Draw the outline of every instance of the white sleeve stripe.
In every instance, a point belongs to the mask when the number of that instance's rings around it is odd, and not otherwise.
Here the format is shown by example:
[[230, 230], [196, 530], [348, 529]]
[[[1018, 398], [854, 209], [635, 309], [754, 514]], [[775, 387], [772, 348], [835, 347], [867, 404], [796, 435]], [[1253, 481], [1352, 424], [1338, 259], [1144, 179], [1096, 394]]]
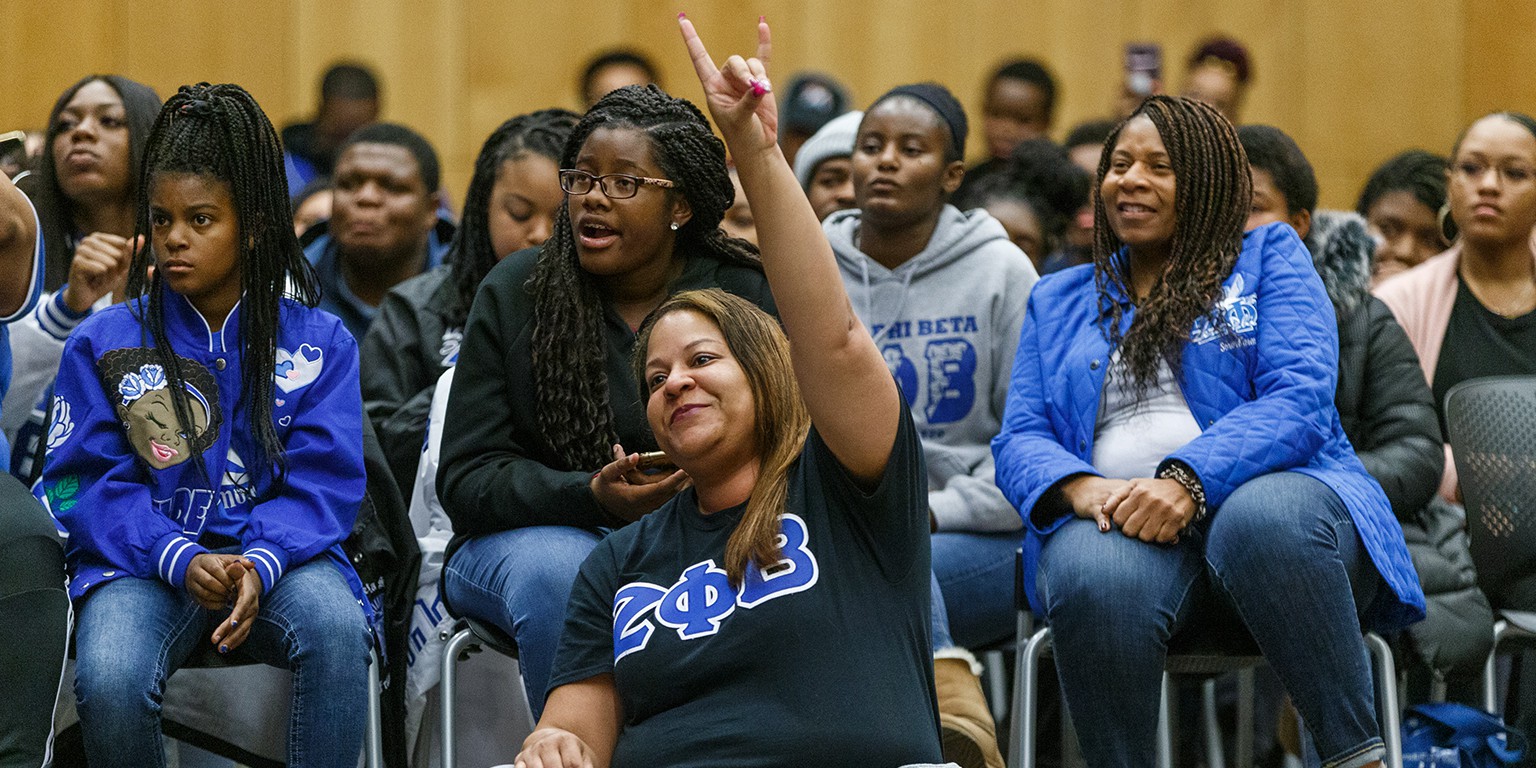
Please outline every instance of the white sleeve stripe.
[[271, 589], [275, 585], [277, 578], [273, 570], [273, 567], [267, 562], [265, 558], [257, 558], [256, 562], [262, 566], [267, 572], [267, 589]]
[[84, 318], [75, 319], [65, 315], [59, 305], [63, 301], [61, 292], [56, 294], [49, 300], [41, 303], [35, 315], [41, 328], [55, 338], [59, 340], [65, 340], [71, 332]]
[[0, 318], [0, 323], [10, 323], [32, 312], [43, 287], [45, 250], [43, 230], [38, 213], [30, 198], [26, 198], [34, 218], [35, 232], [35, 242], [32, 262], [30, 266], [30, 278], [27, 293], [20, 306], [11, 315]]
[[188, 541], [184, 536], [178, 536], [168, 542], [162, 550], [159, 560], [157, 564], [157, 568], [162, 575], [166, 573], [165, 567], [167, 558], [170, 554], [170, 550], [179, 543], [183, 543]]
[[186, 551], [196, 545], [192, 542], [182, 538], [182, 543], [173, 556], [165, 572], [164, 577], [166, 581], [170, 582], [175, 574], [179, 560]]
[[265, 565], [273, 575], [271, 581], [274, 584], [282, 569], [279, 564], [279, 560], [275, 554], [266, 548], [255, 548], [247, 551], [246, 556], [253, 558]]

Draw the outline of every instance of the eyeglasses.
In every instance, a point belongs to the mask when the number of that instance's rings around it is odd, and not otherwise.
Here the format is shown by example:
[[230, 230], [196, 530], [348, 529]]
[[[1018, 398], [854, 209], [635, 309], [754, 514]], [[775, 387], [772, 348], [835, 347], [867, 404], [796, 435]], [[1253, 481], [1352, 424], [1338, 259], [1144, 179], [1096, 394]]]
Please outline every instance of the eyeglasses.
[[571, 195], [583, 195], [589, 193], [595, 185], [600, 187], [604, 195], [611, 199], [625, 199], [634, 197], [642, 185], [651, 185], [663, 188], [675, 188], [677, 184], [670, 180], [637, 176], [626, 174], [609, 174], [598, 176], [579, 170], [562, 168], [559, 172], [559, 182], [563, 191]]
[[1489, 170], [1494, 170], [1499, 180], [1506, 184], [1513, 185], [1522, 185], [1536, 178], [1536, 172], [1529, 167], [1520, 165], [1510, 165], [1494, 166], [1480, 160], [1464, 160], [1453, 163], [1452, 168], [1454, 173], [1466, 180], [1474, 182], [1483, 179]]

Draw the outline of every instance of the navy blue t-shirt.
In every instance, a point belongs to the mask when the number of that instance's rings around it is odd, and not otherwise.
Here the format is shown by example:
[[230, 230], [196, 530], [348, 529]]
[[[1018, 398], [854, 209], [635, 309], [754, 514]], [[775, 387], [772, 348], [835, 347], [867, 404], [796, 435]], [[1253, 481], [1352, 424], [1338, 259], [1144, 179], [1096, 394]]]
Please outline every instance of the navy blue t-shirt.
[[612, 764], [616, 768], [664, 766], [891, 766], [941, 760], [930, 648], [930, 545], [922, 451], [906, 406], [884, 478], [868, 493], [853, 481], [813, 429], [790, 475], [779, 563], [764, 573], [750, 566], [742, 588], [731, 587], [722, 564], [727, 541], [746, 505], [704, 515], [691, 488], [640, 521], [609, 535], [586, 559], [574, 584], [550, 688], [612, 672], [625, 716]]

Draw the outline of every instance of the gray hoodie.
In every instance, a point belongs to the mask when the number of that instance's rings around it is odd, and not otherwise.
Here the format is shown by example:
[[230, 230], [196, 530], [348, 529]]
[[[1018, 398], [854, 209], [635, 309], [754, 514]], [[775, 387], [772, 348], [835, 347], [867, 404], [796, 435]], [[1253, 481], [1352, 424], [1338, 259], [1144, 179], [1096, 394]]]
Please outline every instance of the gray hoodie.
[[981, 209], [965, 213], [946, 205], [927, 248], [893, 271], [862, 253], [855, 245], [861, 220], [858, 209], [829, 215], [823, 226], [834, 250], [855, 312], [870, 330], [909, 403], [923, 443], [929, 482], [929, 505], [941, 530], [991, 532], [1021, 529], [1022, 518], [996, 487], [990, 441], [1000, 430], [1011, 370], [1029, 293], [1038, 276], [1027, 256], [1010, 241], [1002, 225]]

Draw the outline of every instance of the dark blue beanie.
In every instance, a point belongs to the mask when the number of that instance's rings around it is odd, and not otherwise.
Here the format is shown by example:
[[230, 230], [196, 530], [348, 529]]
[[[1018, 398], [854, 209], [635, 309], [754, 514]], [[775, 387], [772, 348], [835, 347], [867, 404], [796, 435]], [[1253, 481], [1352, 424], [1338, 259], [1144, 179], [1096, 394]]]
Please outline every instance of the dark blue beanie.
[[907, 96], [917, 99], [932, 109], [948, 127], [951, 135], [952, 144], [957, 156], [963, 158], [968, 131], [968, 121], [963, 107], [947, 88], [939, 84], [930, 82], [904, 85], [893, 88], [877, 99], [871, 106], [871, 110], [885, 100], [898, 96]]

